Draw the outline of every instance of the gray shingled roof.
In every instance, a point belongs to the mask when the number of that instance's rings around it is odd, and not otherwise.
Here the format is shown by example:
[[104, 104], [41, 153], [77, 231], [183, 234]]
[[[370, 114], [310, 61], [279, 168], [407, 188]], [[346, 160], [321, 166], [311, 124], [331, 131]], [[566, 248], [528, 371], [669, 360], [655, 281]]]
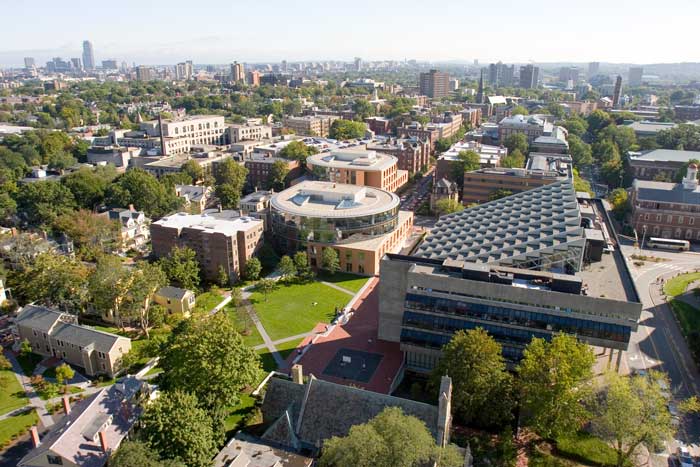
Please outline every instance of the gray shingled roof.
[[655, 150], [646, 151], [639, 155], [632, 155], [630, 159], [635, 160], [661, 162], [673, 162], [686, 163], [692, 159], [696, 159], [700, 160], [700, 152], [696, 151], [687, 151], [664, 149], [653, 149]]
[[678, 183], [674, 183], [651, 181], [635, 180], [634, 185], [637, 192], [637, 198], [641, 200], [676, 203], [683, 204], [700, 204], [700, 189], [691, 190], [684, 189], [682, 184]]
[[423, 421], [434, 436], [436, 436], [438, 421], [438, 407], [423, 403], [317, 379], [312, 376], [306, 384], [302, 385], [278, 378], [271, 378], [268, 384], [262, 408], [264, 422], [272, 425], [266, 433], [268, 441], [282, 443], [290, 438], [281, 417], [289, 417], [298, 439], [309, 446], [319, 446], [326, 440], [334, 436], [346, 436], [352, 426], [365, 423], [376, 416], [386, 407], [400, 407], [405, 414], [414, 416]]
[[19, 315], [15, 319], [15, 323], [25, 325], [37, 330], [38, 331], [48, 332], [59, 320], [61, 316], [61, 313], [50, 310], [44, 307], [33, 305], [27, 305], [21, 310]]
[[415, 256], [443, 260], [448, 259], [486, 264], [512, 265], [535, 259], [543, 255], [567, 251], [570, 245], [582, 246], [585, 242], [578, 203], [572, 181], [567, 179], [441, 217], [431, 233], [417, 250]]
[[189, 290], [172, 286], [165, 286], [158, 290], [157, 295], [164, 297], [173, 299], [178, 300], [182, 300]]

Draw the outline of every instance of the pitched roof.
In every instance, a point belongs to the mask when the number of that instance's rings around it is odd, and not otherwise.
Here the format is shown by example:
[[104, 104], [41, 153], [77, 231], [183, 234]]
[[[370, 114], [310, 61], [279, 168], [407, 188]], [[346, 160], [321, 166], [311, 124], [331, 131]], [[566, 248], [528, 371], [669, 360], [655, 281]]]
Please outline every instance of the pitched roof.
[[19, 324], [44, 332], [49, 332], [53, 327], [61, 318], [63, 314], [44, 307], [33, 305], [28, 305], [21, 309], [19, 314], [15, 319], [15, 323]]
[[637, 161], [670, 162], [686, 163], [692, 159], [700, 159], [700, 151], [688, 151], [665, 149], [655, 149], [653, 150], [647, 151], [640, 154], [630, 154], [630, 160]]
[[165, 286], [158, 290], [157, 295], [163, 297], [177, 300], [181, 300], [189, 293], [194, 293], [189, 290], [172, 286]]

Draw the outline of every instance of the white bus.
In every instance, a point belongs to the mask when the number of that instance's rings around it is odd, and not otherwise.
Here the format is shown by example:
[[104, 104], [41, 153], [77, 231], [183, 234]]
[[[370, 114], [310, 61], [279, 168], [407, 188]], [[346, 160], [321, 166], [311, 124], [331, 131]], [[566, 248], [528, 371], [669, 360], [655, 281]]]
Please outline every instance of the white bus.
[[689, 241], [685, 240], [669, 239], [662, 238], [650, 237], [647, 242], [647, 246], [651, 248], [660, 248], [676, 250], [683, 251], [688, 251], [690, 247]]

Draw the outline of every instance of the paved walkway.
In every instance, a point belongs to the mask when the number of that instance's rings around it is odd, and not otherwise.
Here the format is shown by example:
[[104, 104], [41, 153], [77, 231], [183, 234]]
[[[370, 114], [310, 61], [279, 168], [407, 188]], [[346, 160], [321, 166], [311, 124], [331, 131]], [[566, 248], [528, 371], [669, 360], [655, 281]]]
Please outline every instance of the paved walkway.
[[9, 351], [5, 351], [4, 354], [11, 363], [13, 368], [14, 374], [27, 395], [30, 405], [35, 408], [44, 427], [49, 428], [55, 423], [45, 407], [46, 401], [42, 401], [31, 384], [28, 377], [24, 375], [23, 371], [21, 366], [13, 354]]
[[[272, 344], [276, 346], [276, 345], [303, 338], [317, 334], [317, 331], [313, 330], [308, 332], [292, 336], [289, 336], [272, 342]], [[259, 350], [267, 347], [267, 344], [261, 344], [254, 347], [255, 350]]]
[[357, 293], [354, 292], [349, 290], [331, 283], [323, 281], [320, 282], [327, 286], [328, 286], [337, 290], [353, 296]]

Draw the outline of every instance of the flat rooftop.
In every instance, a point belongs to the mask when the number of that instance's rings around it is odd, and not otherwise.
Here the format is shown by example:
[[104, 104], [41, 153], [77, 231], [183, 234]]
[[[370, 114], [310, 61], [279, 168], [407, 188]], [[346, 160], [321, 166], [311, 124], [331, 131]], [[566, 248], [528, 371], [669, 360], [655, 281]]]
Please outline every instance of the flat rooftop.
[[338, 150], [327, 153], [315, 154], [307, 158], [307, 163], [314, 166], [341, 169], [371, 171], [383, 171], [397, 164], [398, 160], [396, 157], [386, 154], [378, 153], [372, 150], [353, 149], [351, 150]]
[[190, 228], [195, 229], [232, 236], [241, 231], [247, 231], [257, 225], [262, 226], [263, 221], [252, 217], [240, 216], [238, 211], [227, 210], [219, 212], [207, 212], [200, 214], [189, 214], [182, 212], [164, 217], [152, 224], [170, 228], [175, 228], [179, 231], [184, 228]]
[[692, 159], [700, 159], [700, 151], [691, 151], [663, 149], [656, 149], [640, 153], [630, 153], [630, 159], [633, 161], [667, 162], [687, 163]]
[[344, 218], [379, 214], [398, 207], [400, 201], [397, 195], [384, 190], [371, 187], [316, 181], [304, 181], [277, 194], [271, 199], [271, 204], [274, 209], [282, 212], [304, 216], [331, 218]]

